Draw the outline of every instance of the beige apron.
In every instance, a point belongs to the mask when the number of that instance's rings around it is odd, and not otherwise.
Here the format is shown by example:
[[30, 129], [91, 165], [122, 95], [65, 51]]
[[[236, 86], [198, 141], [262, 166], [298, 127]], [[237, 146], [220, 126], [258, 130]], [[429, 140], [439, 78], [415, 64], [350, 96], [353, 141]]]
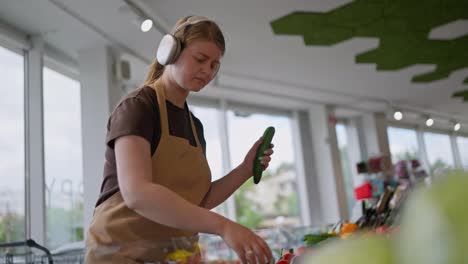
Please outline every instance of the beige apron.
[[[87, 248], [86, 257], [86, 263], [136, 263], [164, 261], [167, 254], [177, 249], [193, 250], [193, 246], [197, 240], [196, 232], [185, 231], [176, 229], [153, 222], [143, 217], [127, 207], [124, 202], [120, 190], [98, 206], [94, 212], [94, 216], [89, 229], [86, 244]], [[172, 190], [191, 203], [199, 205], [210, 188], [211, 182], [211, 175], [208, 163], [201, 147], [193, 120], [189, 113], [192, 131], [196, 141], [196, 147], [192, 146], [187, 139], [173, 136], [169, 134], [169, 127], [164, 89], [159, 81], [155, 86], [159, 105], [161, 126], [161, 138], [155, 153], [152, 158], [152, 182], [162, 185]], [[191, 222], [196, 219], [186, 219]]]

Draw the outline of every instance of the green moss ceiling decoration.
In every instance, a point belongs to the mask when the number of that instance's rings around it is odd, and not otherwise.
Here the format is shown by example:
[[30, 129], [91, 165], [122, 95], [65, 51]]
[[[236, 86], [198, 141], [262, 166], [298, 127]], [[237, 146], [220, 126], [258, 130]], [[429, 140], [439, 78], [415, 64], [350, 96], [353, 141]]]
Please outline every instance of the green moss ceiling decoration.
[[[309, 12], [294, 12], [271, 22], [274, 33], [280, 35], [302, 35], [306, 45], [317, 45], [324, 46], [333, 45], [355, 37], [372, 37], [379, 38], [380, 43], [378, 48], [356, 55], [356, 63], [375, 63], [378, 70], [399, 70], [415, 64], [433, 64], [437, 66], [434, 71], [414, 76], [412, 82], [426, 83], [447, 78], [453, 71], [468, 67], [468, 34], [451, 40], [440, 40], [428, 39], [429, 34], [432, 29], [460, 19], [468, 19], [468, 0], [357, 0], [325, 13]], [[468, 84], [468, 76], [463, 82]]]

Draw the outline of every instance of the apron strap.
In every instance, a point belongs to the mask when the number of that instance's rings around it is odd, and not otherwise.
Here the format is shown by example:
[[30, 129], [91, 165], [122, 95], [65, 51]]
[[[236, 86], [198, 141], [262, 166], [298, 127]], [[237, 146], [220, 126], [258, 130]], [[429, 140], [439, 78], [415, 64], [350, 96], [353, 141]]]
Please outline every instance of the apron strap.
[[155, 82], [154, 86], [153, 86], [157, 94], [157, 98], [159, 106], [160, 116], [161, 130], [162, 136], [169, 136], [169, 128], [167, 112], [166, 104], [166, 100], [164, 88], [159, 81]]
[[[156, 81], [153, 87], [156, 90], [159, 107], [161, 123], [161, 132], [163, 136], [169, 136], [169, 127], [167, 111], [165, 93], [163, 84], [162, 86], [159, 80], [157, 81]], [[196, 128], [190, 111], [186, 102], [185, 105], [189, 116], [192, 132], [193, 133], [197, 146], [197, 147], [201, 147], [198, 136]]]
[[197, 142], [197, 147], [201, 147], [197, 133], [197, 131], [192, 117], [192, 113], [190, 111], [188, 107], [188, 104], [187, 103], [185, 104], [187, 109], [190, 121], [193, 134], [195, 138], [196, 144]]

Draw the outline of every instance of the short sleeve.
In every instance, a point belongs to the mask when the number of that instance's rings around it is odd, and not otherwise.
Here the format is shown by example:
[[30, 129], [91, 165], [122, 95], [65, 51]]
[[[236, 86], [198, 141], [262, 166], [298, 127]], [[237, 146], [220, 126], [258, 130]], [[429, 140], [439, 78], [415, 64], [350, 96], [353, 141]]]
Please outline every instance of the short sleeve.
[[151, 144], [155, 124], [153, 111], [151, 109], [144, 101], [136, 97], [130, 97], [121, 102], [114, 110], [108, 121], [108, 130], [106, 138], [106, 143], [112, 150], [116, 139], [122, 136], [133, 135], [139, 136], [145, 138]]

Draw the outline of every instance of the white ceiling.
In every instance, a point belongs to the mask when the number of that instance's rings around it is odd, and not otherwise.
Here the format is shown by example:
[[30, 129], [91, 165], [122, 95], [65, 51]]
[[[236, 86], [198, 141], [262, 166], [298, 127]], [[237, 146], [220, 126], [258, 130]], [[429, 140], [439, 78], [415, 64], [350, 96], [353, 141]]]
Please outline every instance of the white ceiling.
[[[331, 47], [317, 47], [305, 46], [301, 37], [273, 35], [269, 22], [294, 11], [327, 11], [351, 1], [347, 0], [238, 0], [199, 0], [195, 1], [177, 0], [128, 0], [142, 8], [147, 14], [161, 22], [166, 29], [172, 26], [179, 18], [191, 14], [208, 16], [217, 22], [225, 33], [227, 44], [227, 51], [223, 61], [217, 85], [231, 90], [232, 94], [252, 91], [282, 98], [294, 108], [295, 100], [306, 102], [321, 102], [344, 106], [354, 111], [358, 109], [383, 109], [387, 101], [454, 117], [468, 121], [468, 104], [462, 104], [460, 99], [450, 99], [451, 93], [468, 87], [461, 85], [468, 74], [468, 68], [456, 71], [446, 79], [426, 84], [415, 84], [410, 81], [413, 75], [434, 69], [433, 65], [416, 65], [399, 71], [377, 72], [373, 64], [355, 64], [355, 54], [378, 46], [378, 40], [369, 38], [355, 38]], [[132, 22], [132, 13], [125, 9], [126, 5], [123, 0], [0, 0], [0, 20], [28, 34], [42, 34], [48, 44], [60, 50], [72, 58], [76, 58], [79, 50], [106, 44], [112, 46], [132, 62], [133, 83], [140, 83], [146, 74], [147, 63], [153, 59], [157, 45], [162, 35], [155, 29], [143, 34]], [[452, 36], [465, 29], [461, 26], [439, 27], [435, 33], [441, 36]]]

